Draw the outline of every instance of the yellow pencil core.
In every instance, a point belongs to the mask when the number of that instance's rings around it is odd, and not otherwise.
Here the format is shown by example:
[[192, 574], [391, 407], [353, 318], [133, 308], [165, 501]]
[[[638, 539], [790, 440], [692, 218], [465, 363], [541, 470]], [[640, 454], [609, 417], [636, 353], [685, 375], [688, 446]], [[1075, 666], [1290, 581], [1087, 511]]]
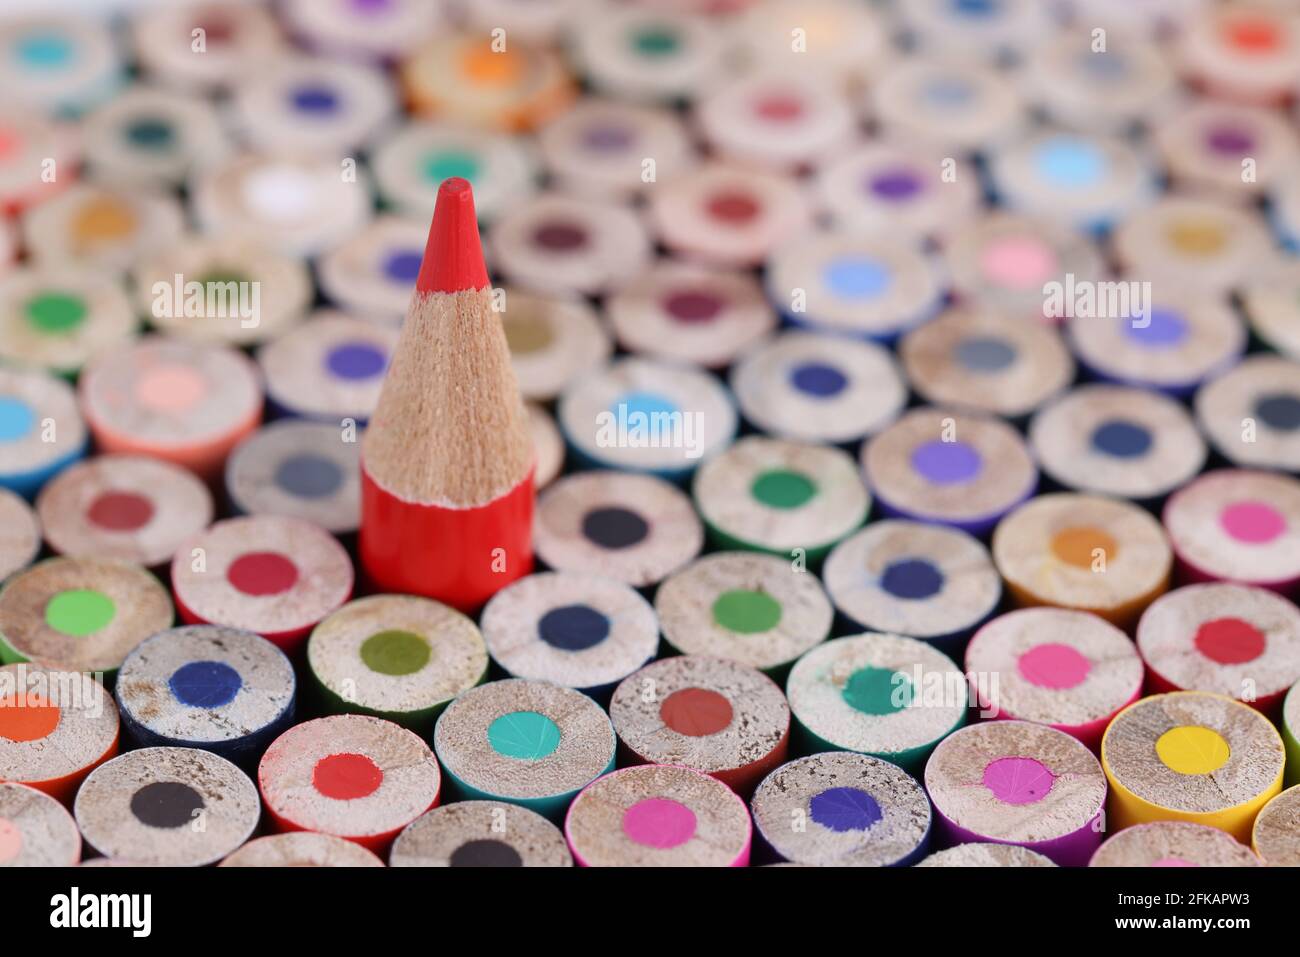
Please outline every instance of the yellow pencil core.
[[1230, 757], [1230, 749], [1224, 738], [1213, 730], [1199, 726], [1181, 726], [1170, 729], [1160, 736], [1155, 745], [1157, 756], [1170, 769], [1181, 774], [1200, 775], [1212, 773], [1224, 765]]

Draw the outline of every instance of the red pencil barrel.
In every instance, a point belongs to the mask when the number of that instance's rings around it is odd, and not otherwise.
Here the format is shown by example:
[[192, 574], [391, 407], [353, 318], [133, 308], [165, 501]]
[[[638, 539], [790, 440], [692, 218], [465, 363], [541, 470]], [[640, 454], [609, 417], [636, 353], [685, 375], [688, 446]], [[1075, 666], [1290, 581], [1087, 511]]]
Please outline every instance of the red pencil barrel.
[[361, 562], [373, 586], [381, 591], [424, 595], [468, 612], [477, 610], [497, 591], [533, 570], [531, 538], [534, 501], [533, 472], [511, 490], [483, 506], [460, 509], [408, 502], [391, 494], [374, 481], [362, 465], [362, 517], [359, 545]]

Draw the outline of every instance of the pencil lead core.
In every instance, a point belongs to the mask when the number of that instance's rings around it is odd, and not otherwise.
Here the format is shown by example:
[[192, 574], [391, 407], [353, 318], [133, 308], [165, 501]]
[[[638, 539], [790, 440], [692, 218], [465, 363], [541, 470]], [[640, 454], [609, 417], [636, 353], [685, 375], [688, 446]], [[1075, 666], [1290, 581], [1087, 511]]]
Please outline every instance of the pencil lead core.
[[479, 234], [472, 188], [468, 181], [457, 176], [443, 181], [439, 189], [433, 218], [416, 286], [418, 293], [427, 294], [436, 292], [451, 293], [485, 288], [489, 282]]

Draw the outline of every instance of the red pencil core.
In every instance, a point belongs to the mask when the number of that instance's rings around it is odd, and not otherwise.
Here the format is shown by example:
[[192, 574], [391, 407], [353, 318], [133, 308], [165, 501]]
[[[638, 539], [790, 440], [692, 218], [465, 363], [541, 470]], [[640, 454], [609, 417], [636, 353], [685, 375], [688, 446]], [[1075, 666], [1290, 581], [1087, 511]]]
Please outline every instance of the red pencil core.
[[449, 293], [485, 288], [489, 282], [479, 234], [472, 187], [464, 178], [454, 177], [443, 181], [440, 187], [424, 255], [416, 285], [417, 291], [424, 293], [442, 292]]

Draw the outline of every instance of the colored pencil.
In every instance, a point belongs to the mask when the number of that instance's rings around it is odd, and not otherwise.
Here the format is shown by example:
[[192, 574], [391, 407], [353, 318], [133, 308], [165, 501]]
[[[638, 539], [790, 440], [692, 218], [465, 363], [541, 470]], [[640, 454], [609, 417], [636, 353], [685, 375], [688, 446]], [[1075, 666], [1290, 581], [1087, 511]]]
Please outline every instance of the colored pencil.
[[[1300, 144], [1287, 121], [1274, 110], [1238, 103], [1234, 104], [1200, 100], [1173, 111], [1153, 129], [1152, 139], [1176, 186], [1187, 191], [1201, 191], [1233, 200], [1250, 201], [1284, 181], [1284, 172], [1300, 154]], [[1244, 165], [1252, 166], [1255, 176], [1243, 176]]]
[[647, 220], [663, 245], [675, 254], [717, 266], [745, 268], [758, 265], [792, 236], [803, 232], [810, 223], [810, 214], [806, 201], [790, 178], [741, 166], [708, 161], [691, 172], [659, 186], [651, 195]]
[[[253, 3], [235, 3], [190, 5], [162, 8], [153, 16], [133, 18], [131, 26], [136, 48], [144, 71], [162, 84], [192, 90], [226, 89], [259, 66], [287, 52], [281, 30], [271, 10]], [[195, 56], [192, 48], [196, 29], [203, 41], [203, 56]]]
[[899, 141], [916, 143], [945, 155], [969, 155], [1016, 136], [1027, 122], [1022, 97], [1016, 86], [995, 67], [971, 61], [969, 57], [898, 57], [870, 87], [867, 103], [885, 135]]
[[331, 422], [342, 430], [350, 421], [359, 426], [369, 419], [379, 399], [384, 374], [399, 337], [399, 330], [329, 310], [318, 310], [304, 323], [292, 327], [259, 348], [255, 358], [264, 378], [267, 403], [275, 411], [292, 416]]
[[1119, 829], [1156, 820], [1188, 821], [1217, 827], [1246, 843], [1258, 811], [1283, 788], [1283, 745], [1277, 730], [1257, 711], [1224, 696], [1202, 692], [1177, 692], [1144, 698], [1120, 713], [1108, 728], [1102, 742], [1101, 757], [1110, 785], [1108, 828]]
[[1300, 473], [1300, 362], [1273, 355], [1254, 355], [1243, 359], [1237, 366], [1204, 384], [1197, 392], [1194, 405], [1197, 421], [1216, 449], [1229, 463], [1244, 468], [1255, 468]]
[[565, 821], [565, 833], [578, 866], [705, 866], [746, 867], [751, 853], [752, 822], [746, 804], [732, 791], [714, 778], [686, 768], [662, 765], [643, 765], [606, 774], [584, 789], [573, 802]]
[[888, 519], [875, 521], [837, 545], [827, 558], [821, 573], [826, 589], [838, 612], [856, 630], [895, 634], [927, 641], [946, 654], [955, 655], [972, 632], [996, 611], [1002, 596], [1002, 583], [986, 546], [960, 530], [914, 522]]
[[1004, 519], [992, 538], [992, 556], [1012, 598], [1021, 606], [1044, 605], [1090, 611], [1125, 629], [1132, 626], [1146, 607], [1168, 588], [1174, 559], [1162, 527], [1146, 511], [1126, 502], [1095, 496], [1062, 493], [1041, 496], [1023, 504]]
[[47, 265], [17, 268], [0, 280], [0, 360], [21, 367], [44, 370], [72, 377], [96, 354], [130, 341], [136, 335], [137, 319], [119, 280], [101, 271]]
[[733, 365], [729, 382], [743, 416], [753, 427], [772, 436], [807, 442], [853, 443], [882, 430], [898, 416], [907, 402], [907, 387], [893, 355], [875, 343], [800, 331], [784, 332], [749, 351]]
[[554, 192], [543, 192], [505, 211], [490, 233], [489, 247], [496, 267], [512, 282], [545, 292], [562, 295], [597, 295], [632, 280], [648, 264], [652, 250], [643, 224], [634, 211], [608, 201], [574, 197]]
[[1262, 866], [1259, 858], [1231, 835], [1215, 827], [1183, 821], [1157, 821], [1126, 828], [1108, 837], [1092, 856], [1088, 867], [1253, 867]]
[[180, 619], [191, 624], [215, 624], [256, 632], [289, 651], [296, 649], [315, 625], [346, 602], [352, 593], [354, 574], [351, 560], [341, 544], [323, 529], [303, 519], [268, 515], [223, 519], [181, 544], [170, 566], [171, 587]]
[[893, 764], [873, 757], [845, 752], [828, 752], [796, 759], [769, 773], [755, 793], [751, 804], [759, 848], [763, 857], [809, 865], [836, 866], [904, 866], [914, 863], [926, 853], [930, 837], [931, 813], [929, 802], [917, 781]]
[[0, 594], [0, 660], [7, 663], [29, 661], [49, 669], [112, 674], [137, 643], [173, 624], [173, 608], [166, 591], [154, 576], [138, 565], [90, 558], [54, 558], [42, 561], [13, 577]]
[[613, 350], [611, 337], [595, 310], [580, 298], [539, 295], [521, 288], [504, 287], [500, 314], [521, 394], [527, 399], [536, 402], [549, 402], [562, 393], [573, 381], [605, 364]]
[[99, 354], [89, 363], [79, 380], [81, 407], [100, 452], [147, 455], [171, 461], [207, 479], [215, 479], [232, 447], [259, 425], [264, 401], [254, 365], [242, 354], [228, 347], [171, 337], [155, 336]]
[[1103, 812], [1107, 792], [1106, 779], [1096, 757], [1078, 740], [1053, 728], [1017, 721], [998, 721], [972, 725], [951, 735], [936, 748], [925, 769], [924, 783], [934, 805], [939, 836], [946, 846], [974, 841], [1015, 844], [1043, 854], [1062, 866], [1084, 866], [1101, 842]]
[[158, 331], [182, 337], [246, 347], [272, 338], [301, 322], [314, 296], [311, 277], [304, 263], [253, 237], [185, 237], [175, 244], [141, 260], [133, 272], [136, 305]]
[[1103, 278], [1101, 255], [1092, 238], [1074, 232], [1059, 223], [999, 210], [958, 227], [944, 246], [944, 260], [951, 277], [954, 297], [959, 304], [979, 306], [1017, 318], [1060, 319], [1055, 303], [1045, 298], [1044, 289], [1050, 282], [1064, 284], [1066, 275], [1090, 282]]
[[397, 867], [573, 867], [572, 855], [560, 829], [544, 817], [524, 807], [497, 801], [468, 800], [433, 809], [407, 826], [395, 841], [390, 856], [390, 865]]
[[450, 123], [507, 131], [528, 131], [567, 109], [576, 93], [565, 62], [554, 49], [516, 41], [499, 47], [489, 32], [459, 32], [440, 30], [410, 51], [399, 65], [399, 76], [409, 104], [415, 114], [438, 118]]
[[538, 147], [544, 164], [558, 182], [580, 193], [588, 192], [618, 198], [630, 198], [649, 191], [654, 184], [646, 181], [644, 160], [653, 157], [656, 181], [670, 179], [686, 171], [695, 157], [695, 149], [678, 115], [667, 110], [611, 100], [585, 98], [538, 130]]
[[1265, 865], [1274, 867], [1281, 866], [1300, 866], [1300, 788], [1292, 787], [1271, 799], [1259, 813], [1252, 828], [1251, 846]]
[[111, 696], [98, 681], [88, 675], [20, 663], [0, 667], [0, 780], [27, 785], [69, 804], [86, 776], [96, 767], [117, 754], [119, 745], [119, 714]]
[[605, 701], [616, 684], [657, 656], [660, 628], [652, 605], [631, 586], [599, 576], [565, 572], [542, 572], [525, 577], [498, 592], [483, 609], [480, 622], [489, 653], [505, 673], [514, 677], [545, 681], [577, 689]]
[[488, 671], [488, 652], [478, 627], [467, 617], [440, 603], [420, 597], [403, 595], [373, 595], [350, 602], [330, 615], [314, 628], [307, 644], [307, 664], [320, 687], [328, 711], [372, 714], [427, 734], [437, 716], [452, 699], [483, 681]]
[[1236, 8], [1204, 7], [1188, 20], [1174, 48], [1175, 60], [1181, 74], [1211, 95], [1239, 102], [1254, 103], [1274, 103], [1293, 96], [1296, 81], [1300, 76], [1300, 38], [1282, 10], [1268, 10], [1265, 5], [1243, 5]]
[[729, 160], [768, 168], [795, 170], [806, 169], [821, 158], [841, 151], [854, 140], [856, 121], [846, 90], [821, 72], [805, 71], [782, 73], [765, 68], [729, 78], [700, 98], [694, 110], [699, 129], [712, 152]]
[[417, 120], [399, 127], [376, 144], [370, 163], [381, 199], [401, 215], [427, 221], [434, 213], [440, 184], [447, 178], [458, 175], [472, 181], [479, 220], [489, 222], [533, 193], [536, 188], [536, 161], [531, 151], [515, 137], [491, 131]]
[[1205, 464], [1207, 447], [1186, 409], [1176, 400], [1152, 391], [1114, 385], [1092, 384], [1079, 387], [1043, 407], [1032, 419], [1028, 433], [1030, 447], [1045, 476], [1068, 490], [1132, 499], [1144, 503], [1158, 502], [1193, 479]]
[[231, 853], [220, 862], [219, 867], [384, 867], [383, 861], [371, 851], [354, 842], [331, 835], [304, 831], [264, 836], [250, 841]]
[[988, 159], [989, 178], [995, 198], [1002, 205], [1032, 216], [1061, 222], [1081, 233], [1105, 234], [1135, 210], [1147, 205], [1156, 194], [1157, 173], [1146, 154], [1119, 136], [1090, 135], [1055, 130], [1033, 134], [992, 152]]
[[82, 842], [76, 822], [60, 803], [46, 794], [18, 783], [0, 782], [0, 844], [0, 867], [62, 867], [76, 865], [80, 859]]
[[143, 258], [173, 245], [183, 234], [184, 218], [179, 202], [172, 196], [147, 188], [114, 186], [77, 182], [42, 204], [28, 210], [23, 217], [22, 228], [25, 245], [35, 260], [53, 262], [75, 261], [102, 271], [117, 272], [127, 269]]
[[38, 517], [31, 507], [21, 498], [4, 488], [0, 488], [0, 583], [32, 564], [41, 550], [42, 532]]
[[1285, 593], [1293, 592], [1300, 579], [1300, 480], [1277, 473], [1247, 470], [1220, 470], [1207, 472], [1169, 498], [1161, 515], [1182, 574], [1192, 581], [1223, 580], [1270, 588]]
[[382, 719], [360, 715], [339, 715], [311, 720], [290, 728], [274, 741], [263, 756], [258, 769], [258, 786], [268, 815], [278, 831], [313, 831], [345, 838], [382, 855], [404, 827], [440, 801], [441, 773], [430, 747], [414, 733]]
[[866, 519], [872, 503], [852, 458], [847, 452], [818, 445], [748, 435], [699, 468], [693, 482], [693, 500], [714, 542], [721, 548], [749, 549], [817, 563], [839, 542], [855, 531]]
[[830, 635], [833, 618], [832, 605], [815, 576], [795, 569], [790, 561], [773, 556], [742, 552], [724, 552], [705, 556], [668, 577], [656, 591], [655, 606], [666, 643], [680, 653], [709, 655], [738, 661], [779, 677], [798, 657]]
[[980, 628], [967, 648], [964, 664], [968, 674], [980, 676], [975, 695], [983, 716], [1036, 722], [1062, 730], [1096, 750], [1112, 717], [1140, 696], [1143, 685], [1143, 664], [1127, 635], [1101, 618], [1084, 612], [1052, 608], [1029, 608], [1002, 615]]
[[257, 791], [250, 779], [232, 763], [208, 751], [175, 747], [153, 747], [127, 752], [96, 768], [78, 791], [74, 807], [77, 824], [87, 845], [106, 857], [126, 860], [138, 865], [201, 866], [216, 863], [247, 841], [257, 828], [260, 812]]
[[839, 230], [868, 235], [897, 234], [931, 243], [941, 243], [957, 226], [974, 218], [980, 211], [981, 192], [976, 170], [963, 160], [952, 158], [952, 176], [943, 177], [944, 165], [932, 150], [893, 140], [880, 140], [831, 153], [816, 169], [815, 186], [819, 207]]
[[195, 219], [205, 232], [226, 234], [233, 240], [262, 242], [292, 257], [316, 256], [355, 234], [373, 215], [370, 187], [364, 166], [344, 175], [339, 160], [327, 153], [301, 154], [264, 154], [244, 152], [194, 178], [190, 186], [190, 203]]
[[755, 669], [724, 659], [686, 654], [653, 662], [626, 678], [615, 691], [608, 710], [623, 751], [637, 763], [681, 765], [710, 774], [743, 796], [749, 796], [762, 779], [787, 759], [791, 713], [782, 691], [771, 679]]
[[980, 536], [985, 535], [1006, 515], [1031, 496], [1038, 484], [1038, 472], [1018, 431], [996, 418], [925, 406], [905, 413], [899, 420], [864, 443], [860, 455], [864, 480], [884, 515], [949, 525]]
[[757, 281], [743, 273], [706, 268], [674, 260], [662, 260], [622, 285], [607, 298], [606, 309], [614, 334], [624, 349], [651, 357], [714, 368], [731, 365], [741, 354], [765, 340], [776, 326], [776, 316]]
[[925, 867], [1056, 867], [1056, 863], [1044, 855], [1018, 845], [987, 843], [966, 843], [937, 852], [921, 860], [916, 866]]
[[1239, 360], [1248, 339], [1242, 322], [1222, 301], [1185, 292], [1171, 293], [1172, 280], [1166, 280], [1155, 285], [1153, 301], [1145, 304], [1144, 314], [1096, 317], [1077, 310], [1068, 323], [1069, 342], [1081, 364], [1101, 379], [1163, 391], [1179, 397], [1190, 395], [1201, 383], [1231, 367]]
[[1286, 693], [1300, 678], [1300, 610], [1291, 602], [1266, 589], [1223, 583], [1179, 587], [1156, 600], [1143, 614], [1136, 633], [1138, 647], [1148, 670], [1150, 691], [1206, 691], [1236, 698], [1270, 715], [1276, 714]]
[[1025, 417], [1064, 391], [1074, 378], [1075, 366], [1058, 332], [1033, 317], [1002, 315], [989, 310], [952, 310], [906, 334], [899, 345], [899, 354], [908, 380], [914, 390], [925, 402], [989, 413], [1015, 420]]
[[424, 219], [380, 215], [346, 240], [324, 253], [317, 264], [317, 273], [323, 294], [345, 312], [386, 322], [400, 323], [410, 305], [411, 293], [419, 273], [427, 232]]
[[349, 156], [366, 147], [393, 121], [397, 101], [386, 72], [358, 63], [303, 56], [290, 56], [275, 59], [239, 81], [232, 92], [229, 115], [242, 140], [254, 148], [270, 153]]
[[766, 276], [767, 292], [776, 306], [793, 324], [821, 332], [892, 342], [896, 337], [936, 316], [945, 298], [945, 278], [918, 242], [883, 238], [865, 238], [850, 234], [825, 233], [784, 241], [768, 258]]
[[711, 373], [677, 363], [629, 356], [572, 381], [559, 400], [556, 420], [581, 462], [600, 467], [656, 473], [666, 478], [684, 480], [703, 462], [720, 453], [733, 439], [738, 424], [736, 410], [725, 387]]
[[113, 184], [169, 187], [181, 185], [191, 174], [220, 162], [230, 153], [231, 145], [214, 105], [198, 96], [160, 86], [140, 84], [128, 88], [88, 116], [84, 128], [86, 158], [97, 180]]
[[484, 799], [520, 805], [558, 822], [577, 792], [614, 767], [616, 737], [607, 715], [594, 701], [576, 691], [546, 682], [509, 679], [491, 682], [462, 693], [439, 717], [433, 736], [434, 748], [447, 775], [450, 790], [461, 800]]
[[[1202, 308], [1222, 310], [1222, 305], [1213, 298], [1263, 273], [1272, 262], [1273, 243], [1265, 221], [1252, 209], [1202, 196], [1167, 194], [1118, 225], [1111, 240], [1112, 253], [1125, 273], [1153, 283], [1153, 291], [1174, 293], [1190, 298]], [[1197, 297], [1198, 292], [1210, 294], [1209, 298]]]
[[309, 521], [340, 537], [354, 534], [359, 526], [361, 492], [359, 448], [351, 433], [331, 423], [279, 420], [263, 427], [240, 442], [225, 463], [224, 482], [231, 507], [238, 514], [287, 516]]
[[[1162, 46], [1135, 30], [1111, 30], [1104, 52], [1095, 50], [1090, 32], [1075, 29], [1058, 31], [1029, 52], [1025, 66], [1025, 94], [1055, 122], [1069, 129], [1086, 129], [1120, 134], [1162, 118], [1177, 101], [1179, 90], [1175, 74]], [[1120, 10], [1147, 9], [1118, 4]]]
[[854, 751], [889, 761], [917, 774], [936, 745], [966, 721], [969, 692], [967, 679], [952, 660], [923, 642], [900, 636], [870, 633], [830, 640], [806, 652], [791, 669], [786, 688], [797, 731], [796, 747], [807, 753], [831, 750]]
[[597, 16], [577, 17], [573, 34], [574, 58], [593, 88], [622, 100], [671, 102], [683, 100], [712, 85], [723, 73], [726, 42], [706, 17], [671, 8], [651, 10], [605, 4]]
[[607, 576], [637, 588], [652, 587], [696, 558], [704, 544], [704, 529], [688, 497], [674, 485], [652, 476], [604, 470], [578, 472], [558, 480], [539, 497], [534, 532], [537, 558], [553, 570]]
[[119, 670], [114, 690], [127, 736], [138, 746], [195, 748], [213, 752], [248, 769], [254, 766], [267, 746], [293, 723], [297, 687], [292, 665], [277, 647], [254, 633], [217, 625], [192, 625], [164, 630], [135, 646]]
[[123, 81], [125, 69], [117, 39], [106, 18], [77, 16], [68, 10], [62, 17], [54, 10], [46, 10], [43, 16], [13, 16], [0, 26], [0, 48], [12, 51], [0, 67], [0, 81], [10, 92], [10, 102], [33, 111], [69, 115], [80, 114], [114, 94]]
[[207, 526], [214, 516], [213, 497], [205, 485], [189, 471], [166, 461], [143, 456], [102, 454], [68, 468], [45, 485], [35, 503], [51, 550], [60, 555], [82, 558], [112, 559], [157, 568], [168, 563], [182, 542]]
[[[532, 570], [533, 453], [503, 331], [490, 310], [487, 275], [478, 238], [471, 187], [465, 180], [452, 178], [443, 184], [412, 306], [363, 445], [361, 561], [372, 582], [384, 589], [427, 595], [462, 609], [475, 609], [499, 589]], [[430, 385], [444, 392], [438, 401], [428, 398]]]

